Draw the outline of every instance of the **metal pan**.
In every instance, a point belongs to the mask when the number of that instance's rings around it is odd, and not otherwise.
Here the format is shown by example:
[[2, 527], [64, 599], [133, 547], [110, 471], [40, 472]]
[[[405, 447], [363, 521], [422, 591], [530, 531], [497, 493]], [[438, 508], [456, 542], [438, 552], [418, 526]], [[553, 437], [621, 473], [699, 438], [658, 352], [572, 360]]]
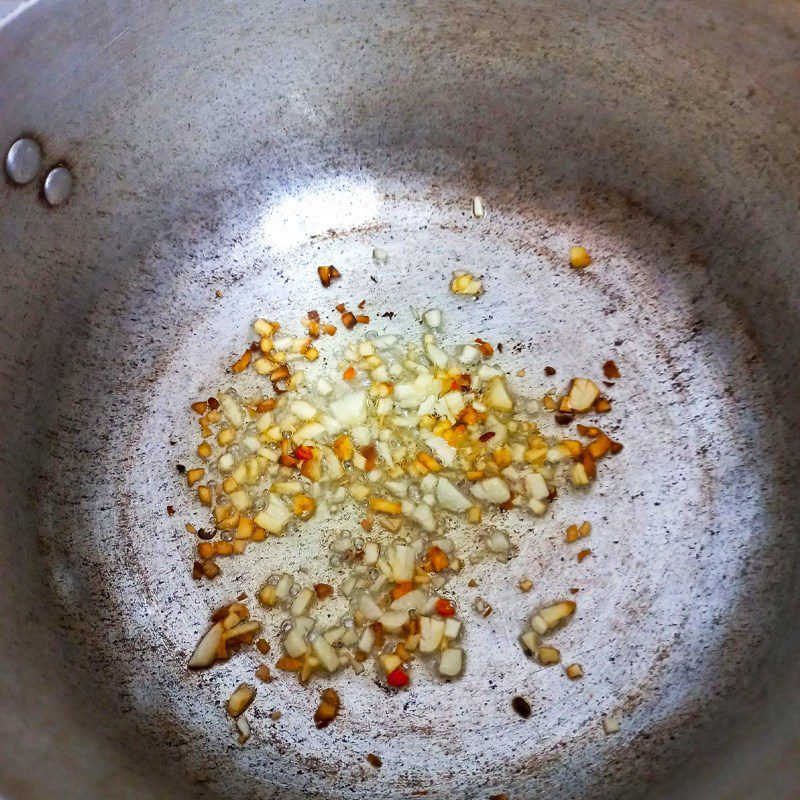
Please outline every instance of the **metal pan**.
[[[39, 141], [43, 161], [29, 184], [0, 186], [0, 369], [5, 401], [0, 430], [2, 669], [0, 673], [0, 792], [6, 798], [451, 798], [797, 798], [798, 772], [797, 484], [800, 130], [797, 9], [783, 3], [485, 2], [113, 2], [38, 0], [0, 27], [0, 142], [4, 153], [21, 134]], [[409, 306], [442, 306], [450, 342], [487, 332], [505, 344], [508, 370], [527, 369], [520, 390], [544, 389], [543, 365], [556, 366], [558, 380], [615, 358], [625, 377], [613, 389], [616, 431], [627, 448], [589, 494], [559, 497], [546, 519], [513, 523], [521, 554], [505, 571], [476, 567], [473, 574], [495, 614], [469, 622], [467, 675], [451, 685], [422, 679], [404, 696], [388, 696], [373, 682], [341, 676], [342, 716], [324, 732], [312, 728], [317, 693], [279, 680], [259, 693], [247, 747], [237, 746], [220, 704], [255, 665], [246, 653], [219, 670], [189, 675], [185, 663], [210, 610], [284, 563], [333, 579], [324, 546], [341, 521], [322, 518], [314, 532], [250, 550], [213, 583], [198, 587], [188, 574], [192, 545], [181, 524], [196, 514], [172, 466], [193, 448], [184, 399], [216, 389], [256, 313], [288, 318], [348, 297], [366, 297], [374, 309], [398, 312], [387, 328], [416, 335]], [[515, 638], [531, 606], [579, 587], [579, 612], [558, 643], [588, 674], [575, 683], [523, 659]], [[459, 264], [484, 274], [487, 294], [476, 304], [458, 304], [443, 288]], [[593, 521], [593, 558], [580, 565], [567, 558], [560, 538], [567, 523]], [[46, 170], [59, 163], [75, 177], [70, 197], [53, 208], [41, 198]], [[596, 256], [592, 269], [578, 276], [563, 263], [567, 246], [578, 241]], [[319, 262], [341, 265], [336, 301], [313, 278]], [[509, 704], [519, 692], [531, 698], [534, 714], [523, 722]], [[487, 215], [478, 225], [468, 211], [472, 195], [486, 197]], [[606, 713], [620, 717], [622, 731], [606, 737], [599, 721]], [[383, 269], [369, 257], [375, 244], [391, 252]], [[524, 574], [536, 583], [530, 596], [514, 588]], [[380, 771], [365, 762], [370, 751], [384, 760]]]

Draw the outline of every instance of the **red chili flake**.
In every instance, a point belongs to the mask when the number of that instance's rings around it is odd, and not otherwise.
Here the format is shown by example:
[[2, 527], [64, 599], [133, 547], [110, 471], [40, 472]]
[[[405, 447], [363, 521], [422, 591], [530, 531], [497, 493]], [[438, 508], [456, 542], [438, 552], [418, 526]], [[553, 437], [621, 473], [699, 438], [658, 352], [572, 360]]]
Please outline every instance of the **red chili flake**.
[[397, 668], [387, 675], [387, 684], [396, 688], [402, 688], [409, 684], [410, 679], [407, 673], [400, 668]]
[[435, 607], [438, 614], [444, 617], [454, 617], [456, 612], [450, 600], [443, 598], [439, 598], [436, 602]]
[[302, 445], [297, 447], [294, 454], [296, 458], [302, 461], [308, 461], [313, 459], [314, 455], [312, 447]]
[[487, 342], [477, 337], [474, 341], [478, 344], [479, 349], [485, 358], [491, 357], [494, 353], [494, 348]]
[[173, 516], [175, 514], [175, 510], [173, 506], [169, 504], [166, 508], [167, 513], [169, 516]]
[[451, 383], [450, 389], [454, 391], [459, 391], [461, 387], [460, 386], [458, 382], [459, 381], [453, 380]]
[[488, 441], [494, 437], [496, 435], [494, 431], [487, 431], [479, 437], [479, 441], [484, 442]]
[[216, 410], [220, 404], [218, 400], [214, 397], [209, 397], [207, 400], [208, 407], [212, 410]]
[[556, 369], [550, 366], [545, 366], [544, 371], [545, 375], [550, 377], [556, 375]]

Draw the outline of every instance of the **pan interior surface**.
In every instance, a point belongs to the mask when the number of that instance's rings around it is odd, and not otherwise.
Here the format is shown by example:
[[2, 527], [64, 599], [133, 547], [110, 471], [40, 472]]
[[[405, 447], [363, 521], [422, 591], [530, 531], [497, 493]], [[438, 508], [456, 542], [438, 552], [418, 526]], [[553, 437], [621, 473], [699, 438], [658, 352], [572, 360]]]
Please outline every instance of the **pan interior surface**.
[[[48, 212], [29, 189], [4, 186], [3, 373], [14, 418], [4, 419], [0, 481], [7, 514], [0, 528], [9, 556], [0, 568], [4, 618], [18, 620], [19, 641], [3, 653], [0, 720], [10, 743], [0, 771], [0, 790], [11, 800], [81, 794], [92, 797], [339, 798], [386, 797], [792, 797], [797, 723], [796, 625], [797, 499], [790, 465], [797, 445], [798, 240], [798, 127], [796, 85], [780, 94], [800, 25], [772, 3], [735, 10], [670, 3], [659, 20], [645, 5], [621, 4], [600, 21], [588, 4], [404, 4], [178, 4], [168, 9], [142, 2], [98, 14], [89, 3], [38, 2], [0, 30], [0, 83], [19, 95], [17, 128], [39, 134], [48, 155], [69, 158], [78, 182], [67, 206]], [[322, 681], [303, 689], [285, 677], [258, 689], [249, 744], [238, 746], [222, 702], [260, 663], [249, 651], [206, 673], [187, 673], [186, 662], [212, 611], [281, 568], [338, 585], [327, 545], [357, 518], [318, 516], [314, 525], [223, 562], [219, 579], [198, 585], [189, 576], [194, 545], [182, 524], [204, 522], [174, 464], [192, 462], [197, 433], [187, 402], [233, 384], [226, 370], [250, 338], [250, 322], [260, 314], [284, 322], [363, 298], [380, 329], [417, 339], [422, 331], [411, 309], [443, 308], [446, 345], [485, 337], [504, 344], [502, 363], [518, 393], [535, 395], [614, 358], [623, 376], [609, 391], [615, 408], [601, 423], [626, 445], [588, 493], [562, 493], [543, 519], [503, 518], [520, 553], [510, 564], [469, 566], [451, 585], [465, 606], [479, 593], [495, 610], [486, 620], [466, 610], [467, 674], [444, 684], [419, 667], [412, 691], [393, 695], [365, 676], [336, 675], [343, 714], [323, 732], [311, 724]], [[581, 682], [525, 659], [516, 638], [532, 609], [576, 589], [577, 618], [552, 639], [567, 660], [584, 665]], [[483, 275], [486, 295], [465, 303], [446, 291], [454, 269]], [[591, 557], [579, 565], [562, 531], [582, 518], [592, 521]], [[595, 263], [583, 273], [569, 269], [565, 255], [572, 244], [587, 246]], [[277, 652], [279, 617], [250, 604]], [[344, 277], [326, 291], [316, 278], [316, 266], [333, 263]], [[534, 713], [522, 721], [509, 703], [519, 693], [530, 699]], [[469, 204], [476, 193], [486, 198], [487, 217], [474, 220]], [[607, 737], [599, 721], [608, 714], [621, 719], [621, 732]], [[453, 535], [469, 553], [474, 539], [454, 522]], [[334, 361], [343, 340], [337, 335], [322, 353]], [[0, 124], [4, 146], [15, 135], [5, 114]], [[20, 65], [43, 77], [26, 89]], [[387, 264], [372, 261], [374, 245], [389, 251]], [[527, 596], [515, 587], [522, 576], [535, 582]]]

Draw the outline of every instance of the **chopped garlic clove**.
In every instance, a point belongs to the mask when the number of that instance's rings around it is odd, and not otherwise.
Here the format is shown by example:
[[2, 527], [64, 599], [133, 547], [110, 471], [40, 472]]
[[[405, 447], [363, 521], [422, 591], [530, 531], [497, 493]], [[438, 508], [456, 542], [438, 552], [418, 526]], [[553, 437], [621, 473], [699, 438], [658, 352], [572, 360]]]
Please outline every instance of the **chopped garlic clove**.
[[339, 669], [339, 657], [336, 651], [328, 641], [322, 636], [318, 636], [312, 643], [312, 650], [328, 672], [333, 672]]
[[472, 488], [475, 495], [475, 489], [479, 486], [482, 491], [484, 499], [491, 503], [498, 504], [502, 504], [509, 500], [510, 496], [510, 490], [506, 482], [498, 477], [493, 477], [484, 480]]
[[561, 410], [582, 413], [589, 411], [600, 393], [599, 389], [591, 380], [584, 378], [576, 378], [572, 380], [569, 391], [565, 399], [568, 401], [567, 407]]
[[524, 633], [520, 636], [520, 640], [525, 650], [532, 655], [538, 651], [539, 645], [538, 637], [535, 631], [529, 630]]
[[513, 410], [514, 405], [509, 395], [503, 378], [499, 376], [491, 378], [483, 395], [483, 401], [487, 406], [496, 410], [507, 412]]
[[538, 648], [537, 656], [541, 664], [546, 665], [552, 665], [560, 662], [560, 653], [556, 648], [542, 646]]
[[453, 275], [450, 288], [454, 294], [470, 296], [476, 297], [481, 294], [483, 290], [483, 286], [482, 282], [469, 273], [461, 271], [455, 271]]
[[450, 617], [445, 620], [444, 637], [450, 641], [455, 640], [460, 634], [462, 623], [454, 618]]
[[379, 663], [384, 673], [387, 675], [402, 665], [402, 661], [398, 656], [393, 653], [382, 653], [378, 658]]
[[430, 309], [423, 314], [423, 321], [428, 328], [435, 329], [440, 327], [442, 323], [442, 312], [438, 309]]
[[254, 520], [257, 525], [267, 531], [276, 535], [280, 533], [287, 522], [292, 518], [292, 511], [276, 498], [270, 498], [269, 504], [266, 509], [258, 514]]
[[604, 717], [602, 720], [602, 724], [605, 734], [610, 735], [619, 732], [621, 728], [620, 722], [616, 718], [612, 717]]
[[420, 620], [420, 633], [421, 637], [419, 647], [421, 653], [432, 653], [439, 649], [445, 630], [445, 622], [440, 619], [423, 616], [419, 618]]
[[239, 685], [227, 701], [227, 710], [230, 716], [237, 717], [244, 713], [253, 701], [256, 695], [256, 691], [255, 687], [244, 683]]
[[438, 480], [436, 490], [438, 502], [445, 509], [455, 512], [464, 512], [471, 507], [471, 501], [446, 478], [440, 477]]
[[343, 396], [331, 403], [330, 410], [333, 417], [341, 424], [347, 427], [351, 427], [359, 424], [365, 421], [366, 417], [366, 394], [363, 392], [351, 392]]
[[412, 580], [414, 576], [415, 566], [415, 557], [413, 549], [410, 546], [397, 543], [391, 548], [388, 555], [388, 560], [391, 570], [393, 580], [398, 583]]
[[463, 668], [463, 650], [460, 648], [448, 648], [441, 653], [438, 668], [440, 675], [449, 678], [457, 677], [461, 672]]
[[427, 599], [426, 594], [420, 589], [414, 589], [398, 598], [391, 603], [390, 608], [393, 611], [403, 611], [405, 612], [423, 607]]
[[409, 615], [407, 611], [392, 610], [384, 613], [379, 617], [379, 621], [387, 633], [394, 634], [400, 633], [409, 620]]
[[247, 719], [243, 716], [239, 716], [236, 720], [236, 727], [239, 733], [238, 741], [240, 745], [245, 744], [251, 735], [251, 728]]
[[538, 616], [544, 621], [549, 630], [559, 625], [575, 612], [576, 608], [576, 604], [572, 601], [564, 600], [550, 606], [542, 609], [538, 612]]
[[313, 590], [309, 588], [303, 588], [296, 596], [292, 604], [290, 612], [294, 617], [299, 617], [304, 616], [312, 604], [316, 596]]
[[197, 645], [188, 663], [189, 669], [200, 669], [209, 667], [216, 661], [217, 653], [224, 630], [223, 622], [218, 622], [210, 628]]
[[579, 246], [575, 246], [570, 248], [569, 252], [570, 266], [576, 269], [583, 269], [587, 267], [591, 264], [591, 258], [587, 250], [583, 247]]

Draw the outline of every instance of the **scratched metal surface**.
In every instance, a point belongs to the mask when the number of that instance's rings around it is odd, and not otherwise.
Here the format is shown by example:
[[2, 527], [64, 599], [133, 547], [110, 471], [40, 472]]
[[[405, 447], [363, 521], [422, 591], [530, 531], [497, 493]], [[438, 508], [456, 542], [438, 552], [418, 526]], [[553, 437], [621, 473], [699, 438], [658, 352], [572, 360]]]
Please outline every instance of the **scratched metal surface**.
[[[800, 24], [789, 8], [767, 2], [746, 6], [614, 3], [603, 20], [589, 4], [259, 4], [65, 4], [38, 2], [0, 30], [0, 136], [4, 149], [21, 131], [38, 135], [49, 161], [67, 158], [77, 174], [76, 194], [63, 209], [46, 211], [31, 188], [2, 187], [2, 372], [7, 412], [0, 422], [0, 483], [3, 501], [2, 630], [0, 791], [10, 800], [58, 797], [405, 797], [480, 798], [503, 792], [512, 798], [719, 797], [791, 798], [797, 783], [797, 602], [797, 499], [791, 467], [797, 443], [798, 240], [798, 88], [786, 65], [796, 58]], [[174, 469], [196, 445], [185, 399], [227, 386], [225, 371], [258, 313], [286, 320], [355, 297], [367, 299], [370, 312], [396, 311], [386, 330], [417, 336], [410, 305], [444, 308], [447, 344], [484, 334], [505, 344], [502, 363], [520, 395], [543, 390], [545, 363], [557, 367], [556, 385], [613, 357], [622, 366], [610, 425], [627, 447], [588, 493], [562, 493], [544, 520], [503, 518], [521, 552], [506, 568], [470, 567], [453, 585], [467, 604], [477, 592], [497, 609], [489, 619], [467, 617], [467, 675], [447, 686], [419, 673], [412, 691], [392, 697], [367, 677], [336, 676], [344, 712], [325, 732], [312, 729], [319, 680], [306, 690], [283, 678], [258, 690], [249, 745], [238, 748], [221, 703], [258, 663], [250, 652], [204, 674], [188, 674], [184, 665], [211, 609], [284, 565], [336, 583], [324, 550], [343, 520], [320, 515], [314, 527], [223, 563], [221, 579], [198, 587], [188, 575], [193, 543], [181, 524], [199, 517]], [[579, 587], [577, 618], [552, 641], [588, 673], [579, 683], [524, 659], [515, 639], [531, 607]], [[476, 303], [459, 303], [444, 291], [452, 269], [464, 266], [484, 274], [488, 292]], [[566, 523], [591, 519], [593, 556], [579, 566], [560, 538]], [[596, 265], [581, 275], [563, 267], [566, 248], [579, 240], [595, 255]], [[344, 278], [325, 292], [312, 275], [317, 263], [337, 263]], [[533, 715], [524, 722], [509, 707], [518, 692], [532, 699]], [[473, 221], [468, 204], [476, 192], [487, 198], [487, 218]], [[620, 717], [623, 731], [607, 738], [599, 724], [603, 713]], [[369, 256], [376, 243], [390, 251], [389, 265], [379, 270]], [[257, 611], [276, 645], [278, 617]], [[524, 574], [536, 582], [529, 596], [514, 588]], [[379, 772], [364, 761], [368, 751], [384, 759]], [[469, 533], [452, 531], [468, 551]]]

